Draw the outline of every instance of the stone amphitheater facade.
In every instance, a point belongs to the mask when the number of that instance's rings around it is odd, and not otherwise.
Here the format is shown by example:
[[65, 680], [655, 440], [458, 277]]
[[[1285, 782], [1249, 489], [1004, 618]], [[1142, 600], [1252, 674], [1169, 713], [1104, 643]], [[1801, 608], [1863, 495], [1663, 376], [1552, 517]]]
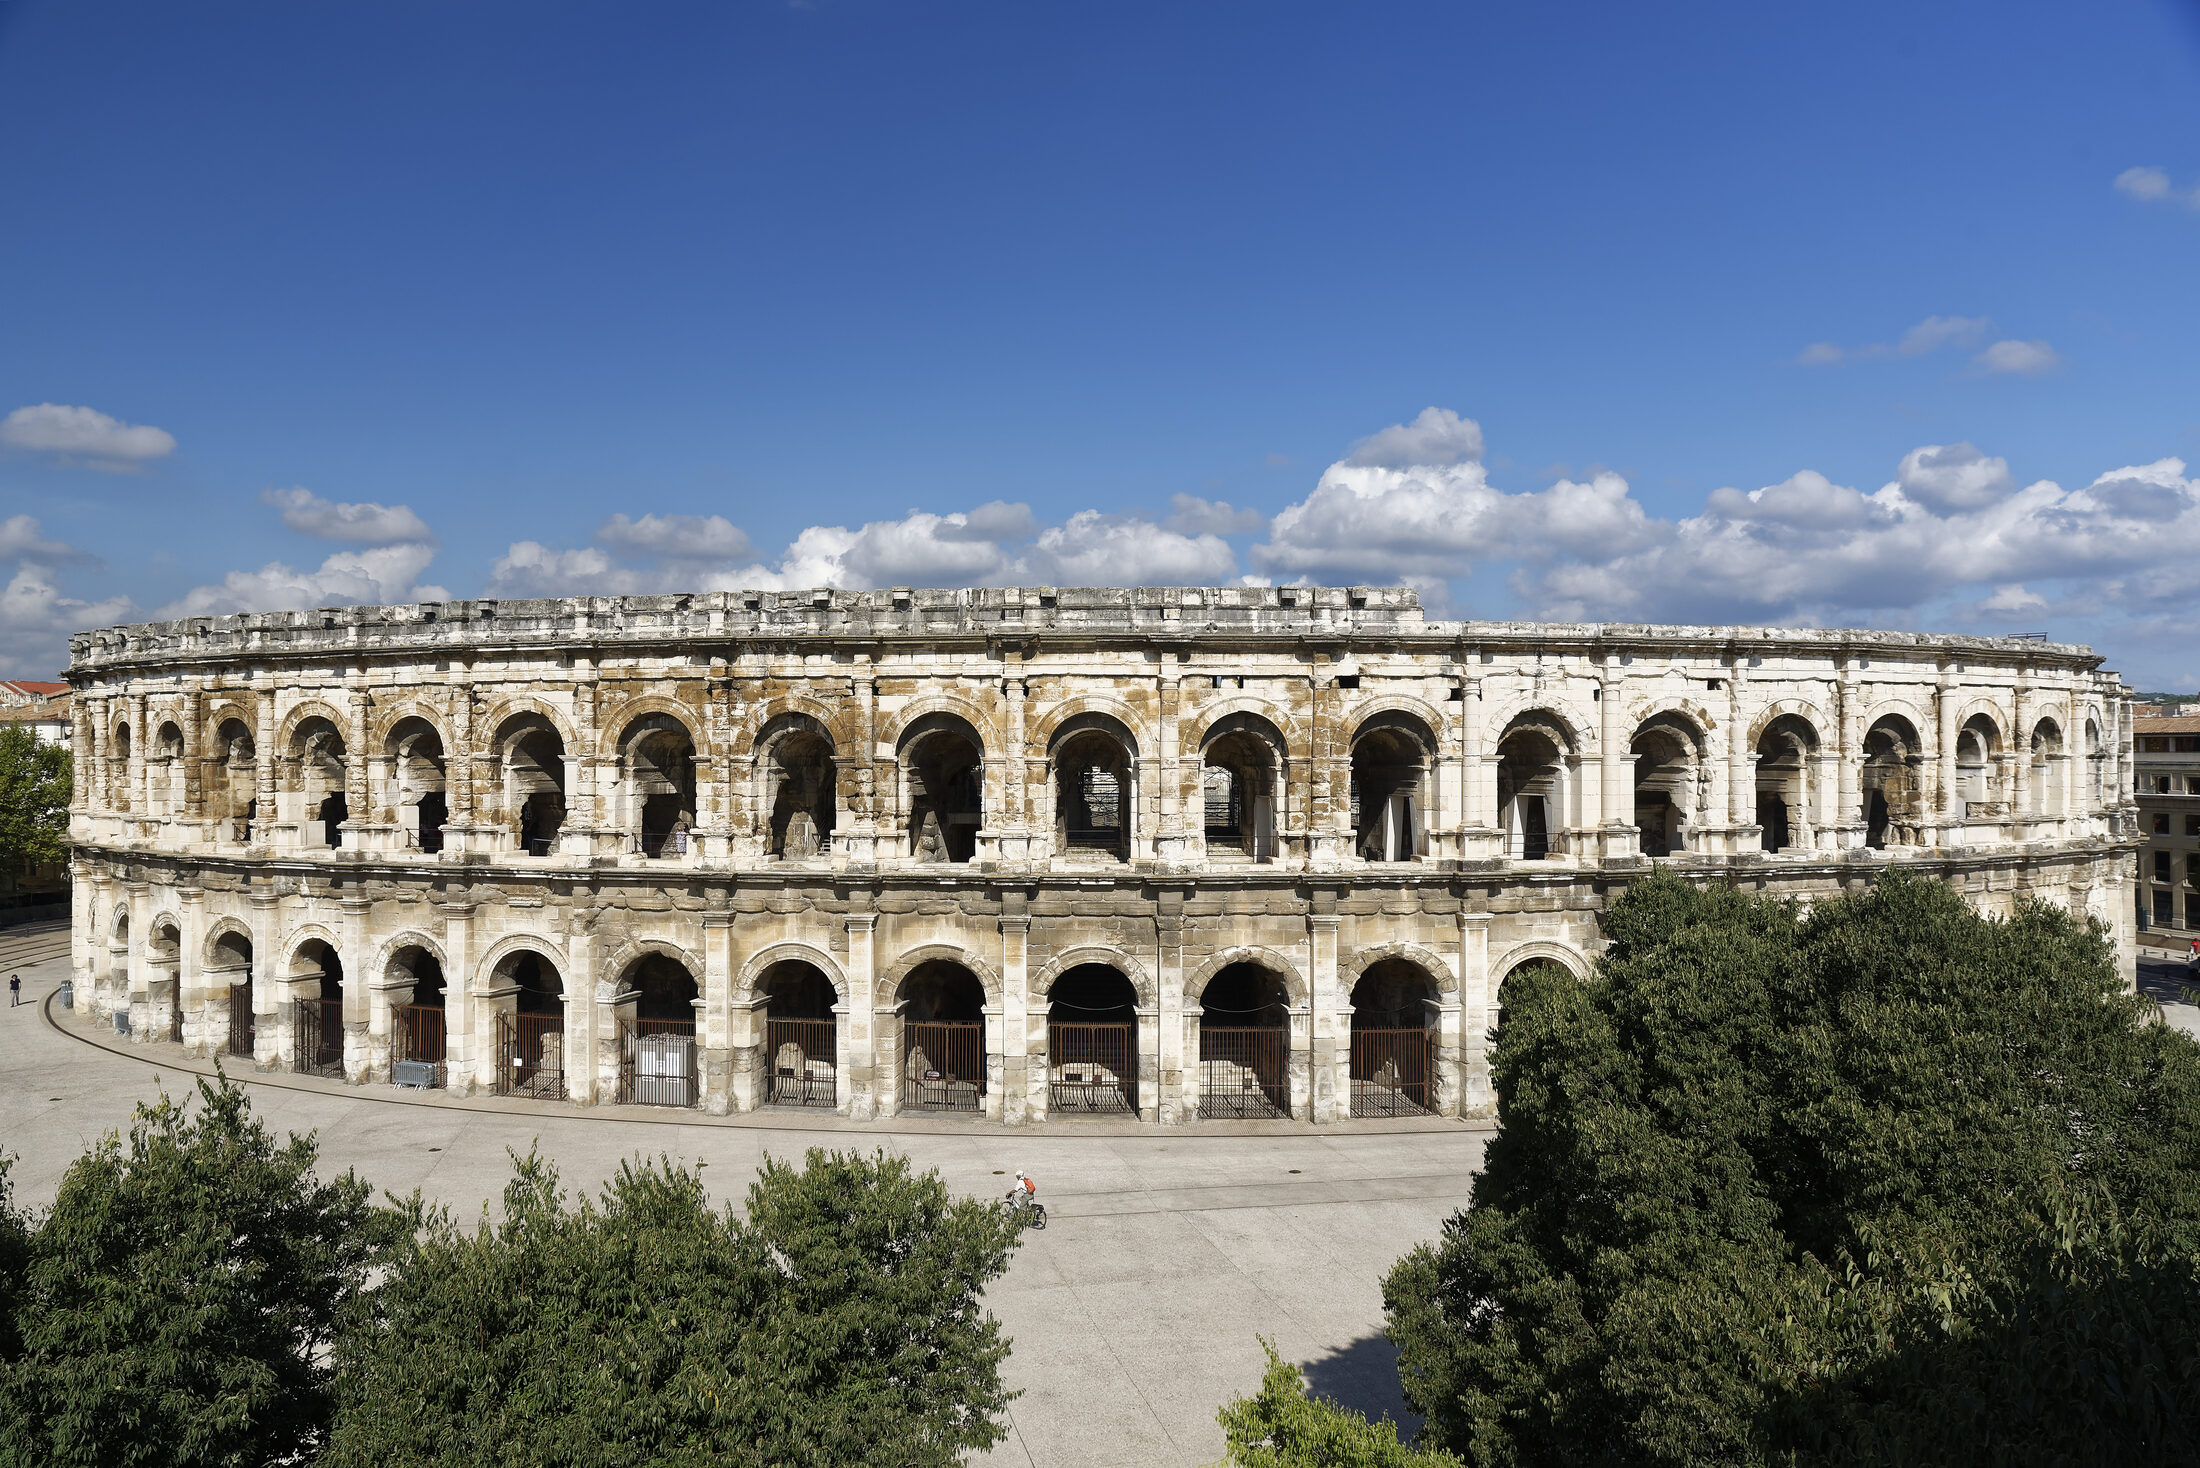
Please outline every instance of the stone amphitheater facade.
[[1505, 975], [1531, 961], [1589, 971], [1603, 906], [1652, 867], [1807, 899], [1856, 888], [1895, 864], [1933, 874], [1993, 913], [2032, 897], [2102, 918], [2131, 952], [2129, 699], [2087, 648], [2034, 641], [1760, 628], [1431, 621], [1409, 590], [1227, 587], [695, 594], [364, 607], [157, 622], [75, 636], [74, 970], [79, 1012], [147, 1043], [349, 1078], [728, 1111], [807, 1103], [865, 1120], [920, 1108], [969, 1111], [1012, 1124], [1117, 1109], [1161, 1124], [1222, 1116], [1485, 1115], [1492, 1106], [1486, 1052]]

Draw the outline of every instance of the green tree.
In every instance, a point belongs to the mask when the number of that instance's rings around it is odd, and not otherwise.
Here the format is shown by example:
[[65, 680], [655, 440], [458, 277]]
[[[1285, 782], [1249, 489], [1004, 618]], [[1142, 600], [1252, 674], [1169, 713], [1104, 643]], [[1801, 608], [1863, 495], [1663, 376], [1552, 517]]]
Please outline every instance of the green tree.
[[1271, 1342], [1261, 1340], [1268, 1360], [1257, 1395], [1232, 1401], [1217, 1412], [1229, 1450], [1221, 1468], [1458, 1468], [1459, 1459], [1441, 1450], [1420, 1450], [1403, 1444], [1388, 1416], [1372, 1424], [1362, 1415], [1309, 1393], [1301, 1370], [1281, 1358]]
[[950, 1197], [936, 1174], [914, 1175], [905, 1159], [812, 1152], [802, 1168], [769, 1162], [748, 1195], [746, 1216], [709, 1208], [698, 1173], [669, 1164], [625, 1165], [596, 1200], [568, 1207], [552, 1166], [531, 1153], [505, 1192], [502, 1220], [467, 1229], [414, 1203], [415, 1235], [399, 1256], [371, 1323], [343, 1343], [344, 1404], [325, 1463], [550, 1465], [949, 1465], [1005, 1436], [997, 1420], [1009, 1400], [998, 1375], [1009, 1346], [978, 1296], [1005, 1267], [1018, 1231], [996, 1208]]
[[262, 1465], [308, 1457], [322, 1440], [333, 1408], [328, 1357], [343, 1321], [362, 1295], [378, 1252], [394, 1240], [395, 1214], [371, 1205], [367, 1186], [348, 1173], [331, 1183], [316, 1179], [314, 1141], [294, 1135], [281, 1145], [253, 1117], [242, 1089], [200, 1082], [196, 1109], [167, 1098], [138, 1108], [127, 1143], [111, 1133], [67, 1171], [53, 1207], [4, 1252], [21, 1263], [12, 1273], [10, 1324], [0, 1376], [0, 1461], [47, 1465]]
[[30, 865], [61, 862], [68, 857], [68, 809], [72, 796], [72, 776], [68, 750], [39, 742], [29, 729], [12, 725], [0, 729], [0, 872], [18, 873]]
[[[1484, 1464], [1751, 1462], [1841, 1456], [1868, 1438], [1905, 1389], [1919, 1411], [1959, 1346], [2038, 1315], [2054, 1276], [2039, 1245], [2072, 1195], [2093, 1199], [2132, 1227], [2144, 1246], [2064, 1254], [2066, 1278], [2113, 1304], [2121, 1280], [2188, 1276], [2200, 1247], [2200, 1050], [2124, 993], [2105, 934], [2040, 905], [1987, 921], [1939, 883], [1899, 876], [1813, 910], [1657, 875], [1617, 899], [1604, 921], [1609, 952], [1587, 984], [1555, 969], [1520, 970], [1507, 983], [1493, 1069], [1501, 1120], [1467, 1209], [1392, 1271], [1385, 1302], [1408, 1399], [1426, 1416], [1425, 1438]], [[2162, 1449], [2096, 1393], [2081, 1410], [2065, 1395], [2034, 1404], [2033, 1416], [2084, 1411], [2128, 1461]]]

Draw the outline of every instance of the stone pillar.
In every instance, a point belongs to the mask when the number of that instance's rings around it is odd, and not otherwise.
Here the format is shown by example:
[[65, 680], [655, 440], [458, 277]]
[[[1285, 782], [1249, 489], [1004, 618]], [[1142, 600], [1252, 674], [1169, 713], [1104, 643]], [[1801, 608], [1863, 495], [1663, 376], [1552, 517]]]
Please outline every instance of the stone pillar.
[[471, 904], [448, 897], [435, 906], [441, 918], [445, 958], [446, 1032], [446, 1088], [459, 1095], [474, 1094], [487, 1086], [494, 1039], [484, 1040], [488, 1011], [477, 990], [471, 941]]
[[[1003, 893], [1003, 913], [999, 920], [1002, 950], [1001, 977], [1002, 988], [995, 1054], [989, 1061], [987, 1112], [990, 1118], [1014, 1125], [1026, 1122], [1030, 1108], [1032, 1064], [1028, 951], [1030, 920], [1023, 910], [1022, 892]], [[1043, 1057], [1045, 1039], [1042, 1031], [1038, 1048]]]
[[[133, 1043], [144, 1043], [151, 1038], [152, 1016], [149, 967], [146, 956], [149, 934], [150, 908], [148, 883], [132, 882], [124, 886], [124, 899], [130, 914], [129, 936], [125, 957], [126, 993], [118, 998], [118, 1008], [127, 1008], [130, 1018], [130, 1037]], [[133, 744], [133, 751], [141, 749], [142, 740]]]
[[1188, 1119], [1187, 1095], [1196, 1092], [1197, 1054], [1187, 1052], [1187, 1036], [1184, 1018], [1184, 964], [1185, 926], [1182, 889], [1170, 888], [1158, 891], [1153, 1007], [1156, 1017], [1156, 1070], [1153, 1109], [1142, 1114], [1155, 1117], [1164, 1124], [1178, 1124]]
[[703, 915], [704, 944], [703, 1008], [698, 1017], [698, 1063], [700, 1068], [701, 1104], [712, 1115], [726, 1115], [734, 1109], [732, 1006], [734, 916], [730, 910], [714, 908]]
[[1042, 859], [1046, 848], [1038, 844], [1031, 824], [1030, 769], [1026, 756], [1027, 729], [1026, 716], [1027, 684], [1021, 676], [1011, 675], [1003, 680], [1003, 694], [1006, 704], [1007, 745], [1004, 754], [1006, 800], [1001, 822], [1005, 830], [1014, 834], [1004, 841], [1003, 856], [1006, 860], [1028, 862]]
[[614, 1099], [618, 1060], [615, 1016], [616, 982], [611, 978], [598, 979], [594, 935], [590, 922], [576, 919], [567, 938], [564, 971], [560, 976], [563, 1005], [565, 1082], [569, 1101], [586, 1106], [610, 1103]]
[[1183, 818], [1182, 772], [1179, 743], [1179, 713], [1181, 702], [1181, 681], [1173, 667], [1158, 679], [1157, 748], [1153, 762], [1157, 799], [1154, 803], [1157, 831], [1155, 853], [1166, 866], [1181, 866], [1190, 858], [1190, 843]]
[[1348, 1000], [1340, 991], [1338, 967], [1339, 918], [1335, 913], [1334, 893], [1315, 893], [1314, 911], [1309, 914], [1308, 977], [1310, 992], [1310, 1111], [1301, 1112], [1294, 1104], [1294, 1114], [1309, 1116], [1318, 1125], [1349, 1116], [1350, 1013]]
[[1727, 757], [1724, 774], [1727, 790], [1728, 820], [1733, 829], [1729, 849], [1738, 852], [1762, 852], [1763, 832], [1757, 822], [1754, 759], [1745, 721], [1745, 687], [1748, 659], [1737, 650], [1731, 660], [1728, 693]]
[[1934, 691], [1935, 741], [1934, 812], [1939, 828], [1932, 845], [1951, 845], [1960, 843], [1962, 818], [1957, 809], [1959, 794], [1957, 759], [1959, 696], [1952, 683], [1947, 663], [1942, 662]]
[[252, 988], [255, 1031], [253, 1063], [261, 1071], [280, 1069], [286, 1059], [284, 1043], [290, 1028], [281, 1007], [288, 996], [279, 982], [279, 957], [284, 941], [279, 895], [273, 892], [253, 891], [248, 900], [253, 912]]
[[254, 676], [257, 729], [255, 735], [256, 757], [256, 785], [252, 841], [255, 846], [266, 847], [278, 844], [275, 834], [286, 813], [278, 807], [278, 769], [282, 761], [282, 753], [277, 747], [276, 689], [272, 674], [263, 672]]
[[138, 825], [134, 828], [139, 835], [149, 834], [145, 824], [153, 814], [150, 797], [148, 747], [151, 732], [146, 728], [148, 707], [146, 695], [133, 694], [127, 701], [132, 730], [127, 776], [131, 811]]
[[478, 851], [472, 832], [478, 821], [477, 774], [475, 763], [479, 733], [475, 728], [475, 694], [471, 683], [465, 680], [450, 687], [446, 713], [450, 742], [445, 754], [447, 829], [458, 837], [455, 843], [446, 838], [446, 849], [455, 844], [459, 851]]
[[2015, 820], [2020, 839], [2030, 839], [2034, 800], [2030, 729], [2027, 718], [2032, 699], [2027, 667], [2020, 663], [2012, 693], [2009, 726], [2005, 747], [2010, 760], [2011, 777], [2008, 792], [2010, 811]]
[[[194, 684], [186, 688], [180, 700], [179, 725], [183, 739], [183, 778], [182, 807], [175, 814], [184, 821], [195, 822], [203, 819], [205, 812], [205, 744], [203, 732], [203, 695]], [[193, 827], [186, 839], [197, 841], [206, 839], [206, 833]]]
[[204, 949], [206, 928], [204, 890], [198, 886], [179, 886], [178, 955], [175, 1000], [183, 1016], [182, 1033], [185, 1053], [195, 1056], [212, 1055], [218, 1047], [212, 1031]]
[[371, 697], [357, 681], [361, 675], [355, 671], [350, 678], [354, 685], [348, 696], [348, 721], [344, 736], [347, 746], [345, 765], [345, 796], [348, 815], [341, 829], [340, 844], [345, 849], [357, 850], [362, 845], [360, 828], [373, 822], [372, 798], [367, 777], [370, 759], [368, 734]]
[[873, 1051], [874, 1031], [872, 1010], [876, 1000], [875, 947], [875, 914], [848, 914], [846, 921], [848, 947], [847, 972], [851, 991], [835, 1009], [841, 1012], [837, 1039], [846, 1088], [845, 1113], [856, 1121], [872, 1120], [877, 1112], [876, 1080], [877, 1068]]
[[1836, 845], [1842, 850], [1862, 847], [1865, 833], [1861, 791], [1861, 759], [1863, 694], [1856, 678], [1855, 658], [1843, 657], [1837, 694], [1838, 724], [1834, 750], [1837, 767]]
[[390, 1043], [390, 1016], [387, 996], [377, 988], [383, 976], [372, 971], [368, 922], [371, 904], [365, 896], [348, 894], [339, 901], [345, 977], [342, 1017], [344, 1075], [352, 1084], [387, 1080]]
[[1445, 1088], [1455, 1098], [1459, 1114], [1481, 1118], [1495, 1117], [1495, 1100], [1489, 1068], [1489, 1040], [1496, 1023], [1496, 998], [1489, 969], [1488, 940], [1489, 914], [1469, 912], [1463, 906], [1457, 917], [1460, 930], [1460, 995], [1458, 1023], [1456, 1084]]

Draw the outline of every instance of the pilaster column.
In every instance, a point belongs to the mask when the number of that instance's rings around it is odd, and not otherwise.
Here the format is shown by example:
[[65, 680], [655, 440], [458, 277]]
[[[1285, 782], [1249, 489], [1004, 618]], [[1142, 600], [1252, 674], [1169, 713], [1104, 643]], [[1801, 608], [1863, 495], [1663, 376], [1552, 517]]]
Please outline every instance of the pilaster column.
[[447, 898], [435, 905], [442, 922], [442, 937], [445, 956], [446, 1032], [446, 1086], [458, 1095], [474, 1094], [488, 1085], [493, 1046], [484, 1039], [494, 1021], [487, 1018], [489, 1004], [476, 994], [471, 934], [471, 904]]
[[1179, 739], [1179, 711], [1181, 699], [1181, 678], [1173, 666], [1158, 678], [1157, 748], [1155, 761], [1157, 837], [1155, 853], [1166, 865], [1182, 865], [1188, 858], [1188, 838], [1182, 819], [1183, 794]]
[[371, 904], [365, 896], [347, 893], [339, 902], [346, 974], [342, 1020], [344, 1030], [343, 1059], [345, 1078], [354, 1084], [386, 1079], [390, 1045], [390, 1008], [387, 994], [378, 987], [384, 975], [370, 970], [371, 955], [368, 925]]
[[1934, 691], [1934, 708], [1936, 731], [1934, 806], [1940, 828], [1932, 844], [1949, 845], [1960, 839], [1961, 818], [1956, 808], [1959, 797], [1956, 758], [1958, 731], [1957, 721], [1960, 701], [1953, 686], [1947, 665], [1942, 663]]
[[698, 1052], [701, 1069], [702, 1105], [712, 1115], [727, 1115], [733, 1110], [731, 1004], [732, 1000], [734, 916], [730, 910], [712, 909], [703, 915], [704, 946], [703, 1008], [698, 1017]]
[[1728, 684], [1727, 756], [1724, 773], [1727, 789], [1726, 807], [1732, 831], [1730, 851], [1763, 851], [1763, 832], [1756, 819], [1756, 795], [1750, 743], [1745, 722], [1745, 685], [1747, 677], [1747, 657], [1736, 650], [1730, 661]]
[[1492, 993], [1488, 951], [1489, 914], [1462, 910], [1458, 913], [1460, 962], [1460, 1004], [1458, 1015], [1456, 1084], [1444, 1088], [1456, 1101], [1458, 1113], [1475, 1117], [1493, 1117], [1496, 1109], [1489, 1068], [1489, 1041], [1496, 1019], [1496, 994]]
[[[1004, 911], [999, 920], [1002, 956], [999, 1031], [996, 1058], [988, 1063], [996, 1070], [988, 1078], [987, 1112], [990, 1118], [1014, 1125], [1027, 1121], [1031, 1088], [1031, 1029], [1028, 961], [1029, 919], [1022, 911]], [[1021, 909], [1021, 892], [1011, 894]]]
[[1028, 685], [1020, 673], [1014, 672], [1003, 680], [1002, 690], [1006, 708], [1007, 746], [1003, 753], [1005, 797], [1001, 823], [1006, 832], [1016, 833], [1004, 841], [1003, 857], [1009, 860], [1028, 862], [1040, 859], [1045, 849], [1038, 846], [1031, 822], [1030, 770], [1026, 755]]
[[564, 1060], [568, 1098], [580, 1105], [608, 1104], [615, 1099], [619, 1056], [614, 1000], [616, 996], [616, 977], [598, 978], [596, 944], [592, 921], [575, 922], [566, 943], [566, 971], [562, 978], [566, 1027]]
[[179, 886], [179, 942], [175, 1002], [183, 1016], [182, 1031], [185, 1053], [195, 1056], [212, 1055], [218, 1048], [207, 990], [205, 956], [206, 915], [204, 890], [196, 886]]
[[1339, 922], [1332, 894], [1317, 894], [1316, 905], [1320, 908], [1322, 896], [1330, 896], [1329, 910], [1309, 913], [1308, 978], [1310, 989], [1310, 1069], [1311, 1113], [1307, 1113], [1317, 1125], [1349, 1116], [1349, 1006], [1339, 991], [1338, 956]]
[[843, 1071], [848, 1082], [847, 1115], [858, 1121], [872, 1120], [877, 1114], [875, 1036], [873, 1010], [876, 1000], [875, 950], [875, 913], [851, 914], [846, 918], [848, 949], [847, 970], [851, 992], [840, 1005], [842, 1033], [838, 1036]]
[[270, 835], [288, 814], [280, 809], [278, 795], [278, 768], [282, 762], [282, 753], [277, 747], [276, 689], [272, 674], [263, 671], [253, 677], [256, 709], [256, 789], [252, 829], [254, 846], [273, 846]]
[[1184, 993], [1185, 976], [1182, 890], [1162, 888], [1157, 916], [1154, 1010], [1156, 1015], [1158, 1083], [1151, 1114], [1164, 1124], [1180, 1124], [1192, 1114], [1190, 1102], [1196, 1097], [1197, 1055], [1188, 1053]]
[[1837, 767], [1836, 845], [1843, 850], [1862, 846], [1864, 826], [1861, 791], [1861, 757], [1863, 693], [1856, 677], [1854, 656], [1843, 658], [1837, 690], [1838, 724], [1835, 755]]
[[447, 718], [451, 741], [445, 760], [447, 824], [469, 834], [460, 836], [465, 850], [476, 849], [469, 838], [471, 829], [477, 822], [476, 773], [474, 763], [478, 736], [474, 726], [475, 691], [470, 681], [461, 681], [450, 687], [447, 706]]
[[[205, 811], [205, 750], [202, 732], [203, 698], [199, 688], [186, 687], [180, 701], [179, 724], [183, 739], [183, 779], [182, 808], [174, 814], [189, 822], [203, 818]], [[193, 839], [201, 839], [202, 833], [193, 832]]]
[[252, 995], [254, 1018], [254, 1066], [263, 1071], [280, 1068], [284, 1058], [284, 1042], [290, 1030], [282, 1010], [287, 996], [279, 984], [279, 958], [284, 938], [278, 893], [255, 891], [247, 899], [253, 912]]
[[347, 816], [341, 834], [341, 845], [347, 849], [358, 849], [361, 844], [359, 828], [375, 819], [367, 775], [371, 755], [368, 738], [368, 716], [373, 699], [358, 683], [360, 675], [356, 670], [347, 679], [354, 684], [348, 696], [347, 756], [345, 760], [345, 793]]

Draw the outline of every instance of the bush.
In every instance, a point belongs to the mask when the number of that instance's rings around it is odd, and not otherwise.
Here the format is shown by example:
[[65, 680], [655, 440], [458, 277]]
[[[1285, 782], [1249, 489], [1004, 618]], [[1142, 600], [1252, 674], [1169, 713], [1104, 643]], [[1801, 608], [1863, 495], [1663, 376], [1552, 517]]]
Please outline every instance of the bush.
[[328, 1352], [365, 1291], [373, 1261], [394, 1240], [397, 1216], [370, 1203], [368, 1186], [348, 1173], [331, 1183], [314, 1178], [315, 1142], [294, 1135], [280, 1147], [251, 1114], [243, 1090], [225, 1079], [199, 1084], [197, 1110], [167, 1099], [138, 1107], [127, 1146], [111, 1133], [67, 1171], [52, 1209], [29, 1227], [0, 1201], [0, 1249], [7, 1278], [8, 1328], [0, 1340], [0, 1459], [50, 1465], [254, 1465], [307, 1459], [322, 1440], [334, 1408]]
[[996, 1419], [1009, 1402], [998, 1373], [1009, 1347], [978, 1295], [1004, 1269], [1018, 1229], [994, 1207], [949, 1197], [937, 1174], [913, 1175], [905, 1159], [810, 1152], [801, 1169], [770, 1161], [750, 1191], [746, 1217], [709, 1209], [698, 1173], [669, 1164], [623, 1167], [598, 1200], [567, 1208], [552, 1166], [530, 1154], [505, 1192], [503, 1221], [469, 1230], [414, 1203], [415, 1236], [400, 1252], [371, 1324], [343, 1342], [344, 1405], [326, 1461], [332, 1464], [705, 1465], [953, 1464], [1006, 1436]]
[[1301, 1371], [1280, 1357], [1271, 1342], [1261, 1341], [1268, 1360], [1261, 1387], [1255, 1397], [1236, 1399], [1218, 1412], [1228, 1449], [1223, 1468], [1457, 1468], [1458, 1460], [1447, 1452], [1415, 1450], [1401, 1443], [1396, 1428], [1387, 1417], [1371, 1424], [1364, 1416], [1309, 1394]]
[[[2121, 1461], [2168, 1461], [2177, 1448], [2145, 1423], [2184, 1422], [2194, 1366], [2156, 1351], [2190, 1335], [2194, 1260], [2200, 1256], [2200, 1050], [2125, 994], [2105, 935], [2045, 906], [1986, 921], [1939, 884], [1901, 876], [1812, 910], [1658, 875], [1633, 887], [1606, 914], [1609, 953], [1586, 985], [1557, 970], [1521, 970], [1508, 981], [1493, 1068], [1502, 1121], [1467, 1209], [1391, 1273], [1385, 1301], [1408, 1398], [1427, 1418], [1424, 1437], [1483, 1464], [1752, 1462], [1872, 1456], [1872, 1442], [1919, 1441], [1918, 1424], [1997, 1403], [1999, 1434], [1949, 1439], [1949, 1452], [2020, 1457], [2051, 1438], [2085, 1438]], [[2109, 1383], [2098, 1367], [2158, 1358], [2152, 1375]], [[2156, 1415], [2124, 1411], [2115, 1395], [2154, 1392]], [[2112, 1217], [2085, 1245], [2069, 1219]], [[2028, 1371], [2053, 1392], [2027, 1397], [2019, 1379]], [[2020, 1335], [2030, 1355], [2001, 1354]]]

